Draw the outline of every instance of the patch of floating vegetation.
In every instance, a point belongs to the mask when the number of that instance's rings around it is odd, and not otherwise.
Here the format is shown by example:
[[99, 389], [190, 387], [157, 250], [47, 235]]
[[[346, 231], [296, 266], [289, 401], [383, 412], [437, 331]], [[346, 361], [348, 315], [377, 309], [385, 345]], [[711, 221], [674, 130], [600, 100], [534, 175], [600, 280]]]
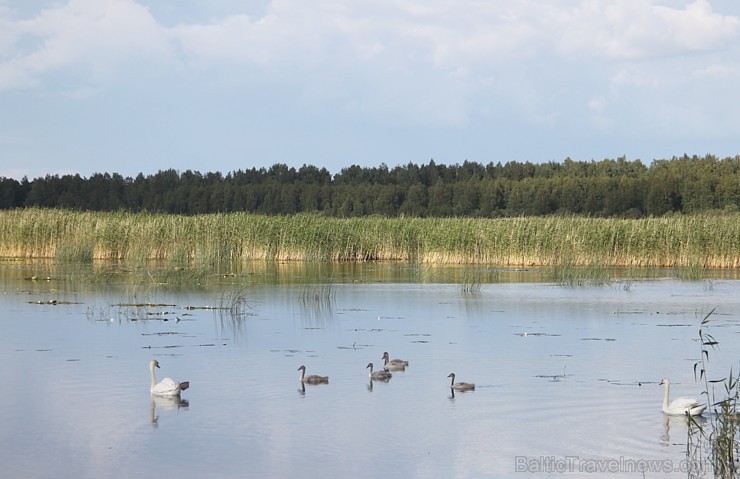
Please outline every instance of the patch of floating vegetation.
[[552, 382], [558, 382], [567, 378], [568, 376], [565, 374], [560, 374], [556, 375], [538, 375], [534, 376], [535, 378], [542, 379], [547, 379], [551, 381]]
[[193, 311], [211, 311], [218, 313], [219, 319], [229, 318], [235, 322], [240, 322], [243, 317], [253, 312], [246, 299], [243, 289], [238, 290], [225, 293], [220, 296], [217, 306], [207, 305], [194, 305], [180, 306], [170, 303], [144, 302], [121, 302], [105, 307], [89, 308], [87, 314], [90, 320], [105, 322], [118, 320], [137, 321], [149, 321], [178, 322], [194, 319], [185, 319], [193, 316]]
[[150, 345], [146, 346], [142, 346], [141, 349], [171, 349], [187, 347], [214, 347], [217, 345], [214, 343], [205, 343], [207, 344], [187, 345], [174, 345], [152, 346]]
[[155, 317], [141, 317], [137, 318], [135, 317], [131, 317], [127, 319], [132, 322], [141, 321], [160, 321], [164, 322], [175, 321], [175, 323], [181, 322], [180, 318], [171, 319], [166, 317], [159, 318]]
[[617, 380], [613, 380], [605, 378], [598, 378], [597, 381], [600, 382], [604, 382], [611, 385], [620, 386], [636, 386], [640, 387], [644, 385], [653, 384], [657, 385], [660, 382], [656, 381], [642, 381], [628, 382]]
[[174, 304], [154, 303], [119, 303], [117, 304], [113, 304], [112, 306], [124, 308], [122, 307], [132, 307], [141, 308], [148, 307], [152, 308], [159, 307], [178, 307]]
[[157, 336], [176, 335], [181, 335], [185, 333], [183, 333], [172, 331], [168, 331], [166, 332], [146, 333], [141, 333], [142, 336]]
[[582, 341], [602, 341], [613, 342], [617, 340], [614, 338], [600, 338], [590, 337], [588, 338], [581, 338]]
[[351, 346], [337, 346], [338, 349], [348, 350], [352, 350], [363, 349], [373, 347], [373, 345], [363, 344], [357, 344], [356, 342]]
[[36, 301], [29, 301], [28, 304], [47, 305], [63, 305], [82, 304], [84, 303], [79, 302], [66, 301], [52, 300], [47, 300], [45, 301], [40, 300]]

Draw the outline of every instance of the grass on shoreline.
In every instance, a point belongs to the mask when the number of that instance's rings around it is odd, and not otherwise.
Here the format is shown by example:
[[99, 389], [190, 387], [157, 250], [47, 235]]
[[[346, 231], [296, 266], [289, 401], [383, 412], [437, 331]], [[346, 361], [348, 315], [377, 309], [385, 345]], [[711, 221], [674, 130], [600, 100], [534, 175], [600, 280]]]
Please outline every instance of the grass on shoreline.
[[494, 219], [468, 218], [389, 218], [375, 217], [344, 219], [322, 217], [317, 215], [267, 216], [239, 213], [186, 216], [160, 214], [87, 212], [31, 208], [0, 211], [0, 257], [53, 258], [63, 261], [83, 262], [102, 259], [135, 261], [160, 260], [176, 263], [192, 262], [207, 264], [238, 260], [306, 261], [401, 261], [432, 264], [482, 264], [508, 266], [542, 266], [564, 271], [572, 267], [604, 268], [617, 267], [640, 268], [740, 268], [740, 214], [717, 216], [677, 216], [634, 220], [573, 217], [537, 217]]

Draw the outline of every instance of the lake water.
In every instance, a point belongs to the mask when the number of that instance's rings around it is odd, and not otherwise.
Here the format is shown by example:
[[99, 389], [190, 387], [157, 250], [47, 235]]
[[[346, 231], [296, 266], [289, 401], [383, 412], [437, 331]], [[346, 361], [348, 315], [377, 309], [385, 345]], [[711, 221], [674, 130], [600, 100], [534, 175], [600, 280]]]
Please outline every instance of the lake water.
[[[661, 377], [671, 378], [671, 394], [701, 397], [702, 384], [694, 382], [693, 365], [700, 358], [699, 321], [715, 307], [708, 329], [721, 344], [710, 355], [710, 377], [720, 377], [740, 367], [740, 281], [736, 279], [681, 281], [668, 276], [618, 281], [606, 286], [568, 287], [542, 282], [522, 272], [510, 272], [515, 280], [466, 286], [450, 281], [457, 273], [442, 269], [424, 275], [407, 266], [381, 265], [348, 266], [331, 274], [331, 283], [280, 270], [241, 271], [204, 287], [171, 287], [155, 283], [135, 284], [119, 279], [108, 282], [80, 281], [48, 273], [49, 266], [10, 262], [0, 264], [0, 461], [3, 477], [60, 478], [416, 477], [420, 478], [539, 477], [604, 477], [606, 467], [610, 477], [643, 477], [637, 466], [660, 467], [644, 477], [685, 477], [686, 419], [663, 416]], [[180, 401], [150, 398], [148, 362], [159, 360], [158, 376], [191, 381]], [[368, 381], [367, 362], [380, 366], [383, 352], [411, 362], [406, 372], [396, 372], [388, 383]], [[298, 366], [305, 365], [308, 373], [330, 376], [329, 384], [300, 387]], [[452, 394], [447, 376], [455, 371], [458, 381], [475, 382], [476, 391]]]

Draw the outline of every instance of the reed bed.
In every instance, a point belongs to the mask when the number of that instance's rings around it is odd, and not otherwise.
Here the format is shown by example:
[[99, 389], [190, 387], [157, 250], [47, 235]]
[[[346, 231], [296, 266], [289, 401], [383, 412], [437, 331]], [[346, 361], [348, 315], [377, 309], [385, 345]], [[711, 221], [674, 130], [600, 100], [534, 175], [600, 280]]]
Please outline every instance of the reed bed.
[[192, 262], [207, 264], [238, 260], [302, 261], [400, 261], [431, 264], [479, 264], [509, 266], [560, 266], [601, 268], [618, 267], [641, 268], [740, 268], [740, 214], [709, 216], [675, 216], [634, 220], [573, 217], [529, 217], [498, 219], [462, 218], [394, 218], [372, 217], [345, 219], [323, 217], [318, 215], [268, 216], [240, 213], [187, 216], [143, 213], [104, 213], [30, 208], [0, 211], [0, 257], [53, 258], [64, 261], [121, 260], [162, 260], [175, 263]]

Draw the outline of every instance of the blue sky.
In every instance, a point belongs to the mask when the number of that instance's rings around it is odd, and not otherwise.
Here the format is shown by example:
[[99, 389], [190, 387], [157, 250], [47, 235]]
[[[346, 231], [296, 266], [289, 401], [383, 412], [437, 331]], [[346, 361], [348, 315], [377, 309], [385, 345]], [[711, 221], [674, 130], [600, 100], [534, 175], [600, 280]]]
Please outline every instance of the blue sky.
[[116, 172], [128, 177], [168, 169], [226, 172], [283, 163], [297, 168], [308, 163], [336, 173], [353, 163], [363, 166], [438, 163], [529, 161], [598, 160], [623, 156], [645, 162], [685, 154], [740, 155], [740, 3], [736, 0], [311, 0], [0, 0], [0, 176], [33, 178], [49, 174]]

